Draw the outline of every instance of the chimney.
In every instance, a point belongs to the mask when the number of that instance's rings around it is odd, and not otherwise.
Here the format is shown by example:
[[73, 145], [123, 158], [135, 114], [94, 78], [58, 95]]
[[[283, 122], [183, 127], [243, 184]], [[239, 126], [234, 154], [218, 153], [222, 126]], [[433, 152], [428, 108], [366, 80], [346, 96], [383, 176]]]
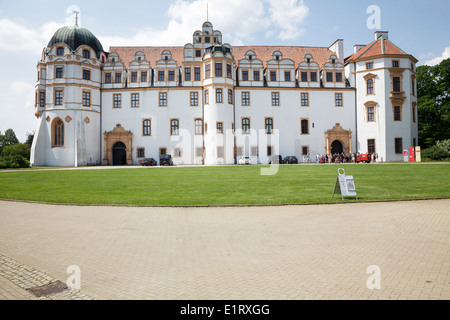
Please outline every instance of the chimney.
[[354, 45], [354, 53], [356, 53], [364, 47], [366, 46], [364, 45]]
[[382, 36], [386, 39], [388, 39], [388, 31], [377, 31], [373, 34], [375, 34], [375, 40], [376, 40], [380, 39], [378, 38]]
[[343, 40], [341, 39], [337, 39], [329, 48], [330, 50], [335, 53], [338, 59], [341, 63], [344, 63], [344, 49]]

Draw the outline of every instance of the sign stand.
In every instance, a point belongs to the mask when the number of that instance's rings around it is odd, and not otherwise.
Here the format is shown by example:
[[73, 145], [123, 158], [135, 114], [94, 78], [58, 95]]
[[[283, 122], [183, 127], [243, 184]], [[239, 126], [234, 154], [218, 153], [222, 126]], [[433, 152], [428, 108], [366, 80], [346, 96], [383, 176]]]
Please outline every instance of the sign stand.
[[345, 174], [345, 170], [341, 168], [337, 170], [339, 175], [336, 180], [335, 188], [334, 189], [333, 196], [340, 193], [342, 197], [343, 201], [345, 196], [355, 196], [357, 200], [358, 199], [356, 191], [356, 189], [354, 181], [353, 176], [346, 176]]

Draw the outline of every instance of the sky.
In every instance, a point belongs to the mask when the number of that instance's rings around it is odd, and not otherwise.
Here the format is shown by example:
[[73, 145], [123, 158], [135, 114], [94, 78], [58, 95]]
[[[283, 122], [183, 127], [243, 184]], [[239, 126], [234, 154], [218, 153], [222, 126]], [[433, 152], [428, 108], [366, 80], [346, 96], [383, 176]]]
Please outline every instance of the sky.
[[[64, 0], [0, 0], [0, 133], [11, 127], [21, 142], [25, 142], [27, 133], [34, 133], [37, 122], [34, 112], [34, 94], [37, 77], [36, 66], [42, 55], [42, 51], [56, 31], [63, 26], [72, 26], [75, 22], [74, 10], [80, 12], [79, 25], [90, 30], [101, 42], [105, 51], [109, 51], [109, 46], [161, 46], [184, 45], [192, 42], [192, 35], [208, 19], [216, 29], [222, 32], [223, 42], [233, 45], [282, 45], [327, 47], [339, 38], [344, 40], [345, 56], [352, 55], [354, 44], [367, 44], [373, 41], [375, 29], [389, 31], [389, 39], [399, 47], [419, 60], [418, 65], [434, 65], [450, 56], [450, 0], [234, 0], [173, 0], [169, 1], [139, 0], [118, 1]], [[376, 5], [379, 11], [367, 10]]]

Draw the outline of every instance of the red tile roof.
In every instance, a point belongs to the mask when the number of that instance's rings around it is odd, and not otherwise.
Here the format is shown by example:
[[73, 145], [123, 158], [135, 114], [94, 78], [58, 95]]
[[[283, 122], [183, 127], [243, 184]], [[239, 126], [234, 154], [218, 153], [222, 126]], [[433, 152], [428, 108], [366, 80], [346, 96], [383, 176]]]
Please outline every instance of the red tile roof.
[[[232, 46], [232, 52], [236, 62], [244, 58], [245, 54], [248, 50], [254, 51], [257, 59], [261, 59], [266, 66], [268, 60], [272, 60], [272, 55], [274, 51], [280, 51], [284, 59], [290, 59], [294, 61], [295, 65], [304, 60], [304, 56], [307, 54], [311, 54], [315, 62], [316, 62], [321, 66], [328, 61], [333, 52], [326, 47], [311, 47], [289, 46]], [[114, 52], [118, 54], [122, 62], [128, 67], [135, 57], [136, 52], [141, 51], [143, 52], [147, 61], [149, 61], [152, 66], [155, 66], [157, 61], [161, 59], [161, 55], [164, 50], [170, 50], [172, 57], [179, 66], [184, 59], [184, 47], [180, 46], [168, 46], [166, 47], [110, 47], [110, 53]]]
[[345, 61], [346, 64], [353, 60], [363, 58], [367, 58], [384, 54], [389, 55], [409, 55], [396, 46], [391, 42], [387, 39], [383, 37], [378, 38], [380, 39], [375, 40], [362, 48], [357, 52], [346, 58]]

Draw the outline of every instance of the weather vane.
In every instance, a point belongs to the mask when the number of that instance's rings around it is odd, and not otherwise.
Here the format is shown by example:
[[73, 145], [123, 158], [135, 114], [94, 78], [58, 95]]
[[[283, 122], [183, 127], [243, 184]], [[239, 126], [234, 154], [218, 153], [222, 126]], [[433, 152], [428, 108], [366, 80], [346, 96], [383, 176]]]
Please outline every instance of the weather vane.
[[72, 12], [75, 13], [75, 26], [78, 26], [78, 16], [80, 12], [75, 10]]

